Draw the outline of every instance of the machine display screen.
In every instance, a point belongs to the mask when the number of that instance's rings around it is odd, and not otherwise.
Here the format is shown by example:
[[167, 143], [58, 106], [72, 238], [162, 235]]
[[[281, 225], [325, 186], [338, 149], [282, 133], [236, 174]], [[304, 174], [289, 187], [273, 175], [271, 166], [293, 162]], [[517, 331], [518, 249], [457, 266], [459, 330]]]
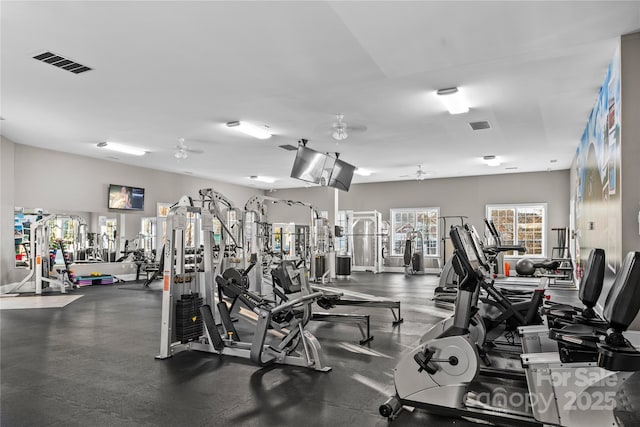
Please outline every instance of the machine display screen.
[[475, 252], [478, 258], [480, 263], [484, 266], [488, 266], [488, 261], [486, 257], [481, 244], [476, 230], [474, 226], [472, 226], [470, 231], [470, 235], [474, 245]]
[[[474, 270], [479, 269], [480, 263], [475, 250], [474, 244], [471, 238], [469, 233], [461, 227], [457, 226], [451, 231], [455, 231], [458, 236], [462, 246], [461, 248], [455, 247], [462, 252], [460, 255], [466, 256], [466, 257]], [[457, 240], [451, 239], [455, 246]]]
[[134, 210], [144, 210], [144, 189], [140, 188], [121, 185], [110, 184], [108, 196], [108, 208], [111, 209]]

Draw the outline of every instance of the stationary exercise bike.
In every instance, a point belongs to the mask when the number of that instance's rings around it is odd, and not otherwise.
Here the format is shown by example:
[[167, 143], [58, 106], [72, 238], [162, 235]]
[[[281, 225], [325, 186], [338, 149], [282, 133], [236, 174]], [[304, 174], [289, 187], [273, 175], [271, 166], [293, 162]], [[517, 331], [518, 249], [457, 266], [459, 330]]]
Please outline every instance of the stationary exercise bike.
[[[461, 278], [455, 322], [435, 338], [415, 348], [402, 358], [396, 367], [394, 378], [397, 392], [378, 408], [381, 415], [393, 420], [404, 405], [450, 416], [478, 419], [505, 426], [523, 425], [594, 426], [618, 426], [614, 412], [617, 392], [632, 373], [640, 371], [640, 335], [626, 331], [640, 309], [640, 252], [629, 253], [617, 275], [602, 314], [610, 327], [603, 336], [597, 330], [569, 327], [549, 332], [549, 337], [559, 343], [582, 355], [590, 354], [591, 358], [578, 363], [565, 362], [558, 351], [520, 355], [526, 374], [526, 384], [510, 382], [503, 378], [496, 388], [491, 389], [487, 376], [480, 381], [479, 356], [469, 334], [470, 309], [474, 290], [478, 287], [483, 273], [480, 264], [472, 251], [470, 239], [459, 227], [451, 231], [456, 260], [454, 265]], [[597, 399], [602, 396], [606, 397], [605, 404]]]

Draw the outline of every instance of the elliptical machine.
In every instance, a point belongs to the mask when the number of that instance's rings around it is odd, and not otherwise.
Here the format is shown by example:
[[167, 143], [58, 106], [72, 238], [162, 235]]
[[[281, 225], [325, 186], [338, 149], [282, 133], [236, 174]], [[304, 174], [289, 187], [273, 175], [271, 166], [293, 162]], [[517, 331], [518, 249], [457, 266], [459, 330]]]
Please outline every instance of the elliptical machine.
[[[541, 287], [529, 293], [528, 298], [521, 298], [514, 300], [506, 296], [494, 286], [493, 280], [483, 276], [474, 292], [471, 308], [470, 333], [486, 365], [490, 367], [491, 363], [485, 354], [494, 347], [494, 341], [501, 337], [512, 337], [506, 341], [513, 348], [518, 348], [517, 352], [520, 353], [519, 346], [515, 341], [517, 338], [514, 333], [517, 327], [529, 325], [538, 325], [542, 323], [542, 319], [539, 314], [545, 295], [545, 290]], [[490, 260], [486, 254], [474, 228], [466, 225], [462, 229], [471, 243], [470, 249], [481, 267], [488, 273], [490, 266]], [[421, 339], [422, 343], [434, 338], [452, 324], [455, 315], [439, 323], [440, 327], [432, 327]], [[449, 264], [454, 267], [456, 258], [453, 256]]]
[[[396, 393], [378, 408], [382, 416], [394, 419], [400, 411], [403, 405], [420, 408], [447, 415], [471, 417], [511, 425], [540, 425], [532, 419], [531, 411], [526, 412], [526, 408], [511, 409], [490, 407], [486, 404], [475, 406], [469, 401], [470, 387], [480, 374], [481, 359], [476, 344], [470, 332], [470, 325], [476, 293], [484, 280], [481, 263], [476, 254], [471, 236], [465, 229], [459, 226], [453, 226], [450, 232], [451, 240], [455, 248], [453, 261], [453, 265], [459, 278], [455, 312], [451, 322], [431, 339], [421, 344], [402, 357], [394, 371]], [[520, 382], [514, 382], [511, 387], [524, 394], [528, 388]], [[433, 328], [443, 328], [439, 323]]]

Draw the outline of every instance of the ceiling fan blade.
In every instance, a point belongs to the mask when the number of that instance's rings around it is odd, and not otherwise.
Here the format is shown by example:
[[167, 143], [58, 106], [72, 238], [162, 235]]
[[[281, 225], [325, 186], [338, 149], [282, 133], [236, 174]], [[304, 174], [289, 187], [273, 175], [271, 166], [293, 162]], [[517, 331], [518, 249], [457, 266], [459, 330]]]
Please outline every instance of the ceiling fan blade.
[[346, 127], [348, 131], [355, 132], [363, 132], [367, 130], [367, 127], [363, 125], [359, 125], [355, 124], [357, 125], [349, 125]]
[[200, 149], [193, 149], [185, 147], [184, 150], [190, 153], [199, 154], [203, 154], [204, 152], [204, 150]]

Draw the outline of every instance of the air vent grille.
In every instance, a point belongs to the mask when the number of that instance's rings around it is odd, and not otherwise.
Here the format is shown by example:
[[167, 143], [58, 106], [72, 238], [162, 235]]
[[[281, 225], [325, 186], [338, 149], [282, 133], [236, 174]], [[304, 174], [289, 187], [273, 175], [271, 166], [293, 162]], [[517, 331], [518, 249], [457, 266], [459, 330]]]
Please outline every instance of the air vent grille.
[[284, 144], [286, 145], [280, 145], [279, 147], [285, 150], [290, 151], [297, 151], [297, 147], [289, 144]]
[[490, 129], [491, 127], [490, 123], [487, 121], [481, 121], [477, 122], [470, 122], [469, 124], [471, 128], [475, 131], [479, 130]]
[[53, 65], [57, 67], [71, 72], [75, 74], [79, 74], [88, 71], [93, 69], [86, 66], [75, 62], [71, 60], [60, 55], [55, 54], [51, 52], [44, 52], [33, 57], [34, 59]]

